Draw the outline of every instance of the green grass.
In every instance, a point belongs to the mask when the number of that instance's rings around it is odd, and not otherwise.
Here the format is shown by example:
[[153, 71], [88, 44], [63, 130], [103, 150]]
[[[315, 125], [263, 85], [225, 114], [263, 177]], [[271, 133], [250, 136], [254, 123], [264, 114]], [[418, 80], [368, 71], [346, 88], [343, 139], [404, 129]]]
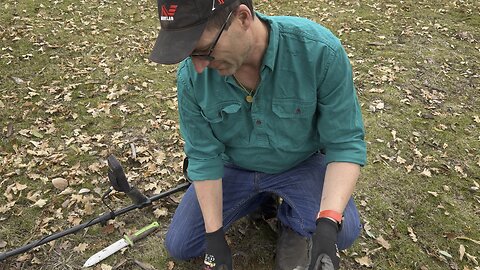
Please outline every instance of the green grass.
[[[71, 227], [73, 219], [84, 222], [107, 210], [101, 203], [100, 196], [108, 188], [105, 159], [111, 152], [120, 159], [132, 183], [150, 195], [175, 186], [181, 178], [182, 145], [177, 126], [175, 66], [153, 65], [147, 60], [159, 27], [155, 1], [8, 1], [0, 5], [0, 163], [0, 208], [16, 200], [15, 206], [0, 213], [0, 252], [13, 249], [52, 232]], [[479, 91], [480, 41], [480, 6], [474, 1], [324, 1], [295, 1], [277, 0], [255, 2], [258, 10], [270, 15], [300, 15], [323, 24], [341, 39], [351, 60], [365, 123], [368, 146], [368, 164], [363, 169], [355, 196], [366, 229], [353, 246], [342, 254], [343, 269], [479, 269], [480, 242], [480, 195], [475, 183], [480, 183]], [[116, 226], [113, 231], [97, 226], [0, 263], [0, 269], [79, 269], [89, 256], [116, 240], [124, 233], [129, 233], [155, 220], [153, 209], [166, 207], [169, 214], [158, 218], [162, 226], [156, 233], [125, 252], [109, 258], [103, 262], [118, 269], [140, 269], [135, 260], [152, 265], [157, 269], [196, 270], [202, 261], [180, 262], [168, 257], [163, 242], [170, 218], [176, 207], [175, 199], [158, 201], [154, 206], [126, 214], [110, 222]], [[272, 269], [276, 234], [266, 223], [254, 224], [242, 219], [228, 233], [237, 269]], [[60, 195], [50, 182], [57, 176], [68, 180], [73, 193]], [[110, 201], [112, 208], [122, 208], [129, 200], [117, 193]], [[75, 197], [82, 188], [90, 189], [84, 202], [74, 202]], [[40, 209], [28, 198], [35, 194], [47, 203]], [[374, 238], [382, 237], [392, 246], [387, 250]], [[366, 256], [372, 261], [370, 268], [361, 264]], [[467, 254], [460, 260], [460, 246], [464, 247]], [[85, 250], [77, 250], [80, 244], [88, 244]], [[138, 151], [133, 159], [132, 144]]]

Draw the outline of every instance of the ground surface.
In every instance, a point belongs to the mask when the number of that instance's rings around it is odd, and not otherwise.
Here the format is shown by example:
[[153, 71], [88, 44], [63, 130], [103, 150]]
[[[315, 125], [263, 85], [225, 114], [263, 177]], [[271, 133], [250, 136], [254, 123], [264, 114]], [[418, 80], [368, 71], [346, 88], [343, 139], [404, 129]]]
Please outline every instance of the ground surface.
[[[175, 66], [155, 65], [146, 60], [159, 29], [155, 1], [69, 1], [19, 1], [5, 0], [0, 5], [0, 252], [10, 250], [46, 235], [86, 221], [106, 210], [99, 197], [108, 187], [105, 159], [111, 152], [121, 160], [132, 183], [151, 196], [181, 183], [182, 142], [178, 133], [175, 84]], [[267, 14], [304, 16], [328, 27], [341, 39], [350, 57], [366, 126], [368, 146], [368, 165], [364, 168], [355, 195], [365, 230], [353, 247], [342, 254], [343, 269], [480, 269], [480, 80], [480, 6], [477, 1], [285, 1], [256, 1], [257, 9]], [[162, 228], [135, 247], [111, 257], [93, 269], [197, 269], [199, 261], [185, 263], [172, 260], [166, 255], [162, 244], [165, 231], [181, 194], [177, 194], [152, 206], [117, 218], [106, 226], [96, 226], [0, 263], [0, 269], [79, 269], [89, 256], [121, 237], [157, 219]], [[243, 219], [229, 231], [236, 269], [272, 269], [276, 232], [266, 223], [255, 224]], [[108, 201], [112, 208], [120, 208], [130, 203], [127, 197], [117, 193]], [[68, 183], [68, 188], [56, 189], [52, 184]]]

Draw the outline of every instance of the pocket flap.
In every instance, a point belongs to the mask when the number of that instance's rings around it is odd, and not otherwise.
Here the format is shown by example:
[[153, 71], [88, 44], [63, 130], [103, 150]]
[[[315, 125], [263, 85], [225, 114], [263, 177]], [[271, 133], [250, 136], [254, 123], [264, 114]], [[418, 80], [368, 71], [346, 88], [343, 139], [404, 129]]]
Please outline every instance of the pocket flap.
[[316, 106], [315, 101], [307, 101], [295, 99], [277, 99], [272, 101], [272, 110], [278, 117], [283, 118], [302, 118], [310, 116], [314, 113]]
[[224, 117], [224, 114], [231, 114], [235, 113], [239, 111], [242, 105], [238, 104], [234, 103], [235, 104], [221, 104], [221, 105], [210, 108], [204, 109], [201, 113], [202, 115], [208, 122], [213, 123], [218, 123], [222, 121]]

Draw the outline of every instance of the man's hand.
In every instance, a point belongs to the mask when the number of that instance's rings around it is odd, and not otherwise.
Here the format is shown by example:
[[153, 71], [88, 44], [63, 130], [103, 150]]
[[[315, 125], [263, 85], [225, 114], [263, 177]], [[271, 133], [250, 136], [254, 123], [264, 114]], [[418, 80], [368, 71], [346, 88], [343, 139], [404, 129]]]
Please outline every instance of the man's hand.
[[309, 270], [335, 270], [339, 269], [339, 264], [340, 260], [338, 252], [337, 243], [338, 224], [334, 221], [328, 218], [319, 218], [316, 223], [317, 223], [316, 230], [312, 237], [313, 245], [311, 255], [311, 259], [309, 267]]
[[218, 230], [214, 232], [210, 233], [206, 233], [206, 252], [204, 262], [204, 270], [232, 270], [232, 256], [231, 251], [226, 241], [224, 232], [223, 227]]

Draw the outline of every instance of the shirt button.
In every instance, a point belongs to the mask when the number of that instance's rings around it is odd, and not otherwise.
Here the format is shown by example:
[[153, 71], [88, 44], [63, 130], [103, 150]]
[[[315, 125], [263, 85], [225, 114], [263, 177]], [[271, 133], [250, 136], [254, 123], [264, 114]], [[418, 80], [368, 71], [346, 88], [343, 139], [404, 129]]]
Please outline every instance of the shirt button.
[[259, 125], [261, 125], [262, 124], [261, 120], [256, 120], [256, 124]]

